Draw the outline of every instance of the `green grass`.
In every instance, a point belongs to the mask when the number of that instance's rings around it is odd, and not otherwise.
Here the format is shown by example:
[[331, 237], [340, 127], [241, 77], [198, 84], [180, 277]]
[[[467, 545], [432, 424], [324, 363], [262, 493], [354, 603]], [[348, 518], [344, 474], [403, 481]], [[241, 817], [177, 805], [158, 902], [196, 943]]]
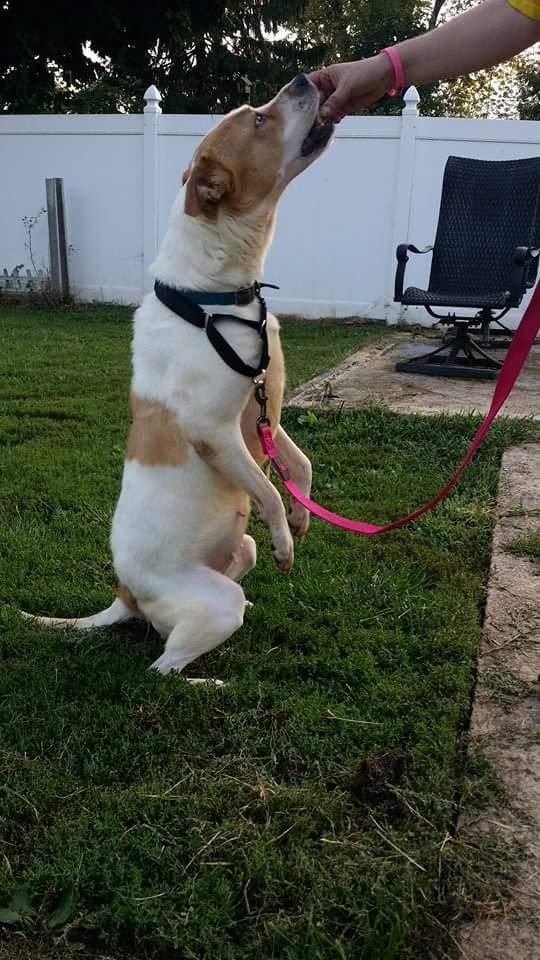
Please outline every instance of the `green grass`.
[[508, 552], [521, 556], [525, 556], [534, 561], [537, 566], [540, 564], [540, 529], [535, 529], [516, 538], [507, 544], [505, 548]]
[[[227, 680], [225, 689], [191, 687], [180, 677], [161, 678], [146, 671], [162, 644], [141, 625], [85, 636], [58, 634], [20, 621], [15, 608], [70, 615], [95, 610], [108, 603], [115, 583], [106, 540], [121, 473], [127, 414], [129, 326], [118, 309], [46, 313], [0, 312], [3, 351], [1, 380], [0, 597], [0, 906], [7, 906], [14, 887], [26, 883], [35, 912], [17, 925], [34, 945], [24, 957], [50, 956], [37, 947], [64, 930], [69, 957], [84, 943], [90, 956], [200, 960], [418, 960], [432, 916], [453, 893], [441, 881], [441, 843], [452, 824], [462, 782], [462, 735], [467, 722], [473, 662], [480, 632], [492, 530], [492, 508], [502, 450], [530, 434], [527, 424], [499, 422], [454, 496], [414, 526], [380, 539], [357, 538], [314, 523], [289, 579], [273, 570], [267, 533], [256, 523], [260, 562], [244, 586], [254, 605], [240, 634], [197, 664], [194, 672]], [[316, 496], [343, 511], [377, 522], [392, 519], [430, 496], [460, 459], [477, 424], [473, 417], [399, 417], [379, 408], [344, 415], [286, 412], [286, 427], [313, 459]], [[370, 332], [328, 324], [284, 324], [284, 342], [293, 386], [356, 348]], [[73, 890], [74, 904], [67, 921], [48, 933], [47, 924], [64, 891]], [[25, 940], [10, 940], [10, 960]]]
[[379, 325], [357, 326], [331, 321], [299, 321], [292, 319], [281, 319], [282, 340], [287, 360], [287, 388], [292, 390], [316, 375], [335, 366], [351, 353], [360, 349], [368, 343], [389, 333], [389, 329]]

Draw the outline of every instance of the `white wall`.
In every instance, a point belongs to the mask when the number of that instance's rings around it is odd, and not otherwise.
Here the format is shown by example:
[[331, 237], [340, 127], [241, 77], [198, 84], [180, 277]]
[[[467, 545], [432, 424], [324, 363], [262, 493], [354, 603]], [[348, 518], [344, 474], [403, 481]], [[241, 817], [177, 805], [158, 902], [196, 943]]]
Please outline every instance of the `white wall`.
[[[396, 244], [405, 240], [423, 246], [434, 239], [444, 165], [449, 154], [490, 159], [540, 156], [540, 122], [421, 118], [418, 113], [418, 94], [411, 88], [401, 118], [349, 118], [339, 126], [334, 144], [325, 156], [290, 186], [282, 201], [274, 243], [267, 264], [266, 279], [280, 284], [280, 292], [268, 300], [277, 312], [317, 316], [360, 316], [413, 323], [432, 321], [417, 308], [402, 310], [392, 302]], [[63, 177], [70, 258], [70, 277], [73, 294], [82, 299], [137, 303], [150, 282], [147, 270], [166, 225], [172, 201], [196, 145], [220, 117], [161, 115], [157, 89], [147, 90], [145, 114], [104, 116], [0, 116], [0, 270], [22, 263], [29, 267], [22, 217], [35, 215], [45, 203], [45, 178]], [[48, 263], [47, 225], [43, 217], [32, 236], [37, 267]], [[406, 282], [425, 283], [429, 270], [429, 257], [411, 258]]]
[[[30, 266], [22, 220], [22, 216], [34, 216], [45, 204], [45, 178], [63, 177], [68, 240], [70, 247], [70, 274], [75, 295], [86, 300], [101, 299], [135, 302], [140, 296], [143, 265], [143, 230], [142, 207], [143, 181], [143, 118], [135, 116], [59, 116], [19, 117], [1, 116], [0, 121], [0, 269], [10, 269], [18, 263]], [[48, 236], [46, 218], [42, 217], [33, 234], [35, 260], [38, 267], [48, 263]]]

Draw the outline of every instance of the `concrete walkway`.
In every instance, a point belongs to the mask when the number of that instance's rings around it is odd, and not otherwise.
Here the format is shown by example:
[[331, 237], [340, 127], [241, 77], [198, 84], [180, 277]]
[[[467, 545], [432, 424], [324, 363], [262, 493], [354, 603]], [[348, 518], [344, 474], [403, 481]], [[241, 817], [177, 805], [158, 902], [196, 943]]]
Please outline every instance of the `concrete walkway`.
[[471, 740], [490, 760], [506, 795], [496, 808], [482, 812], [481, 818], [464, 820], [459, 826], [458, 838], [466, 843], [469, 831], [478, 843], [478, 830], [497, 836], [504, 852], [507, 844], [511, 846], [510, 860], [518, 854], [517, 874], [513, 882], [509, 904], [495, 908], [495, 903], [487, 905], [476, 920], [457, 933], [462, 955], [470, 960], [532, 960], [540, 955], [540, 684], [540, 578], [533, 562], [505, 550], [508, 543], [539, 526], [538, 513], [540, 502], [540, 445], [533, 445], [506, 451], [502, 464], [484, 630], [478, 661], [478, 678], [471, 728]]
[[[290, 405], [307, 407], [336, 406], [354, 407], [374, 403], [383, 403], [396, 412], [426, 414], [447, 412], [454, 413], [486, 411], [494, 389], [494, 381], [478, 381], [465, 379], [414, 375], [395, 372], [395, 362], [429, 351], [440, 345], [440, 339], [399, 333], [390, 338], [386, 337], [350, 356], [339, 366], [302, 386], [287, 399]], [[535, 346], [525, 369], [504, 409], [506, 415], [540, 419], [540, 346]], [[504, 359], [504, 351], [494, 351], [496, 359]]]

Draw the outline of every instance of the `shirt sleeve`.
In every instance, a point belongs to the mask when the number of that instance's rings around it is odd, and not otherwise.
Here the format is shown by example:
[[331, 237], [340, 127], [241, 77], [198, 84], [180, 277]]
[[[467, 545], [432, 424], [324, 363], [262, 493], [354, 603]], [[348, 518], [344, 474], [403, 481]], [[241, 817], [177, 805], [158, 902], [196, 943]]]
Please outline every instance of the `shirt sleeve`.
[[540, 0], [507, 0], [508, 3], [517, 10], [532, 19], [540, 21]]

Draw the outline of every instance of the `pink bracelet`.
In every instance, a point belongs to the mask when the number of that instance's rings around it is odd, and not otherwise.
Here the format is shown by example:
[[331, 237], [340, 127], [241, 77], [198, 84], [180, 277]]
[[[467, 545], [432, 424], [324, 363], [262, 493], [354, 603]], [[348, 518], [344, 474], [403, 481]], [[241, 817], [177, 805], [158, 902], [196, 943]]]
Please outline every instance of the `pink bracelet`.
[[381, 52], [385, 54], [389, 59], [393, 69], [393, 87], [386, 92], [391, 96], [396, 96], [400, 94], [405, 86], [405, 78], [403, 66], [399, 55], [396, 49], [392, 47], [384, 48]]

